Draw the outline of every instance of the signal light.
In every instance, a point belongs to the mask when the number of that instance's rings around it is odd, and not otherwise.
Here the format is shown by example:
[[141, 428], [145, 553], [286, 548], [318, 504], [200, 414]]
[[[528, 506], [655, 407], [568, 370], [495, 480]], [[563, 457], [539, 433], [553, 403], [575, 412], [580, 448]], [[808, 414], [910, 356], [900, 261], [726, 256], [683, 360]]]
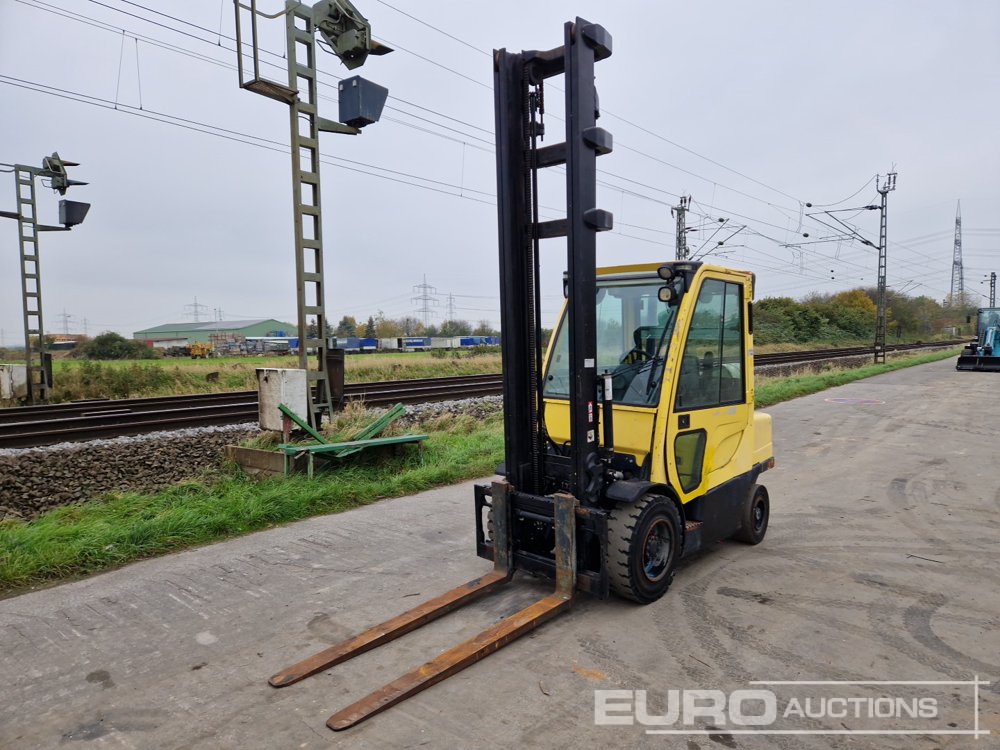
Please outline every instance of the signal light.
[[43, 169], [47, 171], [51, 181], [51, 187], [62, 195], [65, 195], [66, 191], [69, 187], [89, 184], [86, 182], [68, 179], [66, 167], [72, 167], [79, 166], [79, 163], [61, 159], [56, 151], [49, 157], [44, 157], [42, 163]]
[[368, 21], [349, 0], [325, 0], [313, 6], [313, 19], [318, 30], [329, 44], [333, 52], [349, 70], [363, 65], [369, 54], [383, 55], [393, 51], [391, 48], [371, 39], [371, 26]]

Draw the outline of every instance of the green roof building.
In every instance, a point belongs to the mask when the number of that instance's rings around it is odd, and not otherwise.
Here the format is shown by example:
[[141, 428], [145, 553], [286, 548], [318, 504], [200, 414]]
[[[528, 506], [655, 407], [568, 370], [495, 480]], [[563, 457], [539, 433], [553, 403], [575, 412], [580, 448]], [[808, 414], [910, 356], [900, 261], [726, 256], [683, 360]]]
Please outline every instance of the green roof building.
[[166, 324], [134, 332], [133, 339], [148, 342], [154, 345], [159, 342], [161, 346], [168, 342], [173, 345], [183, 346], [197, 342], [210, 343], [214, 335], [216, 338], [232, 336], [253, 337], [282, 336], [297, 336], [297, 327], [293, 324], [272, 319], [257, 319], [253, 320], [215, 321], [198, 323], [189, 321], [184, 323]]

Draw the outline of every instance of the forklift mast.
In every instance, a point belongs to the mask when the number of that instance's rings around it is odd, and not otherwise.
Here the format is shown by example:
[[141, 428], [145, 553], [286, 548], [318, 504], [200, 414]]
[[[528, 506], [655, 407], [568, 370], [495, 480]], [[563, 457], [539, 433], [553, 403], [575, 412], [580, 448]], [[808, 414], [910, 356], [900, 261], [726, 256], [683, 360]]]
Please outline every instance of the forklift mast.
[[[596, 233], [613, 228], [612, 213], [596, 207], [596, 158], [612, 150], [612, 134], [596, 125], [600, 105], [594, 83], [595, 63], [611, 56], [611, 35], [602, 27], [579, 18], [564, 25], [564, 46], [546, 51], [494, 52], [503, 381], [505, 414], [505, 463], [507, 480], [521, 492], [545, 493], [546, 467], [553, 461], [566, 463], [567, 488], [584, 506], [597, 504], [604, 468], [598, 451], [598, 426], [596, 352]], [[539, 263], [540, 240], [566, 237], [571, 429], [568, 455], [550, 456], [543, 414]], [[567, 218], [540, 222], [538, 211], [538, 170], [565, 164]], [[538, 143], [544, 136], [544, 80], [565, 74], [565, 142], [540, 147]]]
[[[478, 553], [493, 559], [493, 570], [280, 671], [268, 680], [273, 687], [285, 687], [395, 639], [509, 583], [518, 567], [555, 578], [554, 593], [508, 616], [476, 636], [445, 651], [433, 659], [330, 716], [327, 727], [344, 730], [467, 667], [568, 609], [578, 589], [607, 597], [608, 512], [597, 508], [604, 471], [598, 448], [596, 369], [596, 232], [611, 229], [612, 215], [596, 208], [596, 157], [611, 150], [611, 135], [596, 126], [597, 98], [593, 83], [595, 62], [611, 55], [611, 37], [601, 26], [578, 19], [565, 25], [564, 46], [544, 52], [495, 53], [499, 222], [507, 480], [475, 487]], [[571, 387], [571, 449], [550, 454], [542, 410], [542, 354], [540, 341], [539, 240], [567, 237]], [[564, 73], [566, 77], [566, 142], [541, 148], [544, 79]], [[566, 164], [567, 218], [542, 222], [538, 220], [537, 175], [539, 168]], [[486, 537], [482, 516], [489, 507], [490, 539]]]

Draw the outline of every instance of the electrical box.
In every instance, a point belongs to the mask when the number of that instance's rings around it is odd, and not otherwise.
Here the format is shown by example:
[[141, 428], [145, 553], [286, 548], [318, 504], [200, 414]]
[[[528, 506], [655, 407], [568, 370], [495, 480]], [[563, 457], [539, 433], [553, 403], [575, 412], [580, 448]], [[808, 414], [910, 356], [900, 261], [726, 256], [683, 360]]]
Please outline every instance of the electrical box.
[[326, 349], [326, 365], [332, 403], [335, 409], [343, 407], [345, 391], [344, 387], [345, 375], [345, 351], [341, 348], [330, 347]]
[[301, 369], [267, 368], [257, 368], [257, 373], [259, 396], [259, 422], [261, 429], [282, 432], [282, 415], [278, 408], [278, 404], [283, 404], [304, 420], [309, 420], [309, 395], [306, 371]]
[[59, 201], [59, 223], [68, 228], [83, 223], [91, 204], [65, 199]]
[[362, 128], [379, 120], [388, 95], [388, 89], [358, 76], [342, 79], [339, 84], [339, 121], [355, 128]]
[[27, 397], [28, 390], [27, 385], [27, 366], [16, 364], [0, 364], [0, 400], [7, 401], [18, 401]]

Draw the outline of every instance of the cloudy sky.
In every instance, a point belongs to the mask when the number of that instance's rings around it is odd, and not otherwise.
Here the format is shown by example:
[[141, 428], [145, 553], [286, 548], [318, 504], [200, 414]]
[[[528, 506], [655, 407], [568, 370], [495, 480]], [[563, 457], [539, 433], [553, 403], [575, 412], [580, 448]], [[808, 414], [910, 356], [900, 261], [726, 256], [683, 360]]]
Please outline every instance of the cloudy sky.
[[[446, 318], [450, 293], [457, 318], [498, 320], [491, 48], [542, 49], [560, 45], [563, 22], [579, 15], [604, 25], [614, 37], [614, 55], [597, 67], [603, 126], [614, 133], [616, 152], [600, 159], [600, 204], [615, 213], [616, 229], [598, 240], [601, 265], [672, 259], [675, 227], [669, 209], [683, 193], [693, 197], [689, 243], [694, 251], [758, 273], [758, 296], [804, 294], [875, 284], [876, 252], [818, 222], [837, 223], [822, 210], [849, 209], [875, 202], [874, 175], [898, 169], [898, 189], [889, 195], [889, 285], [942, 299], [949, 293], [955, 202], [961, 198], [967, 288], [980, 293], [983, 275], [1000, 267], [1000, 153], [996, 137], [1000, 108], [1000, 2], [965, 0], [949, 4], [919, 0], [635, 2], [474, 2], [357, 0], [378, 38], [397, 50], [357, 71], [391, 90], [383, 120], [357, 137], [324, 135], [323, 196], [329, 317], [414, 314], [413, 287], [425, 278], [438, 292], [435, 323]], [[81, 164], [70, 176], [91, 182], [67, 196], [94, 204], [86, 223], [71, 232], [42, 235], [45, 329], [124, 332], [183, 319], [196, 297], [209, 317], [296, 319], [291, 213], [287, 108], [237, 88], [232, 0], [0, 0], [0, 162], [38, 163], [53, 150]], [[6, 344], [19, 343], [22, 329], [15, 223], [6, 219], [0, 232], [0, 326]], [[544, 247], [544, 314], [549, 323], [558, 308], [565, 247], [551, 240]], [[336, 79], [350, 75], [331, 54], [321, 53], [321, 114], [336, 119]], [[262, 21], [264, 74], [281, 81], [282, 22]], [[561, 81], [547, 88], [549, 143], [561, 140]], [[877, 211], [833, 213], [857, 228], [858, 235], [878, 240]], [[542, 202], [552, 218], [565, 206], [557, 173], [542, 183]], [[0, 173], [0, 211], [14, 209], [13, 175]], [[40, 216], [55, 223], [58, 196], [41, 190]], [[265, 12], [279, 9], [278, 0], [259, 0]]]

